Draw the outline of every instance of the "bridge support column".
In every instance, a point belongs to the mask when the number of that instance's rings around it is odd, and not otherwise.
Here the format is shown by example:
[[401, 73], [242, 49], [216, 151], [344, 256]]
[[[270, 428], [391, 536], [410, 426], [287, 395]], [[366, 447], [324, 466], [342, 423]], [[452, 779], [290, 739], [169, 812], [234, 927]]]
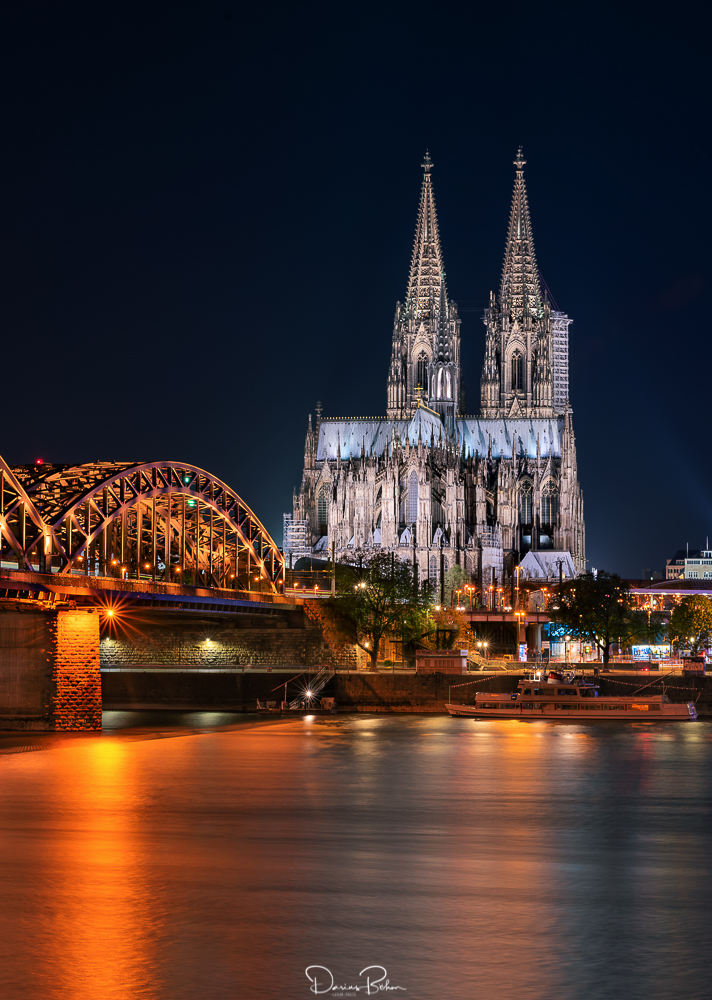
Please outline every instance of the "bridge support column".
[[102, 705], [99, 654], [99, 613], [95, 610], [54, 610], [23, 606], [17, 602], [0, 601], [0, 730], [100, 730]]
[[51, 728], [58, 730], [102, 730], [101, 716], [102, 710], [100, 665], [99, 659], [100, 625], [98, 612], [81, 610], [57, 612], [51, 713], [53, 724]]

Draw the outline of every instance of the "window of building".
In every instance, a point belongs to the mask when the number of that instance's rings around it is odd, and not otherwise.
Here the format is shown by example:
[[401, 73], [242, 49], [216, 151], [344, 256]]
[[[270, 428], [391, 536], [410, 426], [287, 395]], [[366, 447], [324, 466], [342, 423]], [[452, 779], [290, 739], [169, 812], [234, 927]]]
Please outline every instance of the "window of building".
[[522, 356], [518, 351], [511, 357], [511, 381], [513, 390], [524, 390], [524, 369]]
[[557, 522], [559, 497], [557, 488], [553, 482], [549, 481], [545, 485], [542, 492], [541, 509], [541, 523], [547, 525], [553, 525]]
[[418, 516], [418, 474], [414, 469], [410, 475], [409, 482], [408, 505], [408, 520], [411, 524], [417, 522]]
[[329, 501], [328, 496], [329, 489], [327, 484], [323, 484], [320, 490], [317, 499], [317, 511], [319, 526], [319, 530], [321, 534], [326, 534], [327, 530]]
[[417, 360], [417, 385], [421, 386], [424, 392], [423, 394], [427, 397], [428, 393], [428, 373], [427, 375], [428, 358], [422, 351]]
[[526, 480], [520, 488], [520, 501], [519, 506], [520, 522], [527, 525], [532, 523], [532, 484]]

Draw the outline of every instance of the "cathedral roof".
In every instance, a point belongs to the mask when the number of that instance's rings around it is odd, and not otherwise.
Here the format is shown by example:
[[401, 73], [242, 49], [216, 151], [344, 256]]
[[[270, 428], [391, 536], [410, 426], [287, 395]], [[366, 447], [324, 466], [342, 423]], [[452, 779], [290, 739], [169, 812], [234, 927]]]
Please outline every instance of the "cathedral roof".
[[[364, 447], [367, 456], [384, 456], [394, 436], [401, 444], [405, 444], [406, 435], [412, 446], [417, 446], [420, 435], [424, 445], [429, 446], [432, 437], [437, 445], [441, 437], [445, 442], [447, 434], [440, 415], [422, 405], [411, 419], [363, 418], [321, 420], [316, 459], [336, 461], [339, 446], [342, 461], [360, 458]], [[541, 456], [544, 460], [550, 454], [556, 458], [561, 457], [562, 417], [531, 419], [485, 419], [461, 417], [455, 419], [455, 442], [460, 450], [463, 438], [467, 457], [477, 453], [486, 457], [491, 446], [492, 458], [511, 458], [513, 445], [516, 439], [516, 454], [521, 457], [537, 458], [537, 436]]]
[[437, 443], [441, 433], [445, 439], [446, 431], [440, 414], [421, 404], [417, 409], [408, 426], [407, 434], [411, 445], [417, 445], [420, 436], [424, 444], [429, 445], [432, 436]]
[[464, 417], [456, 419], [456, 428], [464, 438], [467, 456], [476, 452], [487, 456], [491, 441], [492, 457], [511, 457], [513, 444], [516, 437], [516, 452], [519, 457], [537, 458], [537, 436], [538, 438], [541, 457], [545, 459], [549, 454], [558, 458], [561, 454], [561, 439], [563, 431], [563, 417], [507, 419], [502, 418], [484, 419]]

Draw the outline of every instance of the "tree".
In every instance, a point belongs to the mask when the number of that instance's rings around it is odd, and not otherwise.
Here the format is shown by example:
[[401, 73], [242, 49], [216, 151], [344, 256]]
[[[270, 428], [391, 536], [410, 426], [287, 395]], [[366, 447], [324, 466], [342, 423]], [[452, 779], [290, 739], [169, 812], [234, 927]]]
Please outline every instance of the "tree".
[[453, 604], [453, 592], [460, 590], [464, 592], [465, 585], [469, 583], [470, 579], [467, 573], [461, 566], [455, 565], [446, 572], [444, 578], [444, 602], [447, 606]]
[[673, 610], [670, 621], [670, 638], [679, 648], [688, 649], [695, 655], [708, 648], [712, 643], [712, 600], [700, 595], [692, 595], [682, 599], [680, 603]]
[[426, 630], [420, 634], [419, 638], [424, 646], [428, 648], [446, 649], [461, 648], [465, 645], [468, 649], [474, 646], [474, 636], [470, 622], [465, 613], [457, 609], [445, 606], [435, 610], [431, 609], [426, 616]]
[[429, 601], [429, 594], [426, 588], [418, 589], [411, 565], [384, 553], [380, 553], [368, 559], [361, 558], [359, 565], [341, 564], [336, 568], [340, 593], [334, 597], [306, 602], [305, 609], [310, 617], [320, 622], [329, 643], [334, 646], [357, 645], [367, 653], [370, 659], [370, 669], [376, 670], [379, 644], [386, 637], [401, 639], [405, 645], [414, 641], [426, 630], [426, 611]]
[[628, 585], [617, 575], [599, 571], [596, 577], [588, 574], [566, 582], [560, 586], [552, 609], [551, 620], [561, 633], [595, 644], [602, 653], [604, 665], [609, 663], [611, 642], [627, 642], [636, 638], [651, 641], [659, 634], [663, 626], [662, 615], [658, 612], [649, 613], [631, 607]]

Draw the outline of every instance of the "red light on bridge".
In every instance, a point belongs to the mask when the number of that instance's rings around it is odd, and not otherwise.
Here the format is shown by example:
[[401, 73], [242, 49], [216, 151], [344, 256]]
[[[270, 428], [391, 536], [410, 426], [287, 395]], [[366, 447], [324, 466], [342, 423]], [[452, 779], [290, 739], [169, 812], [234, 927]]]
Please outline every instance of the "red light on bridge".
[[35, 464], [39, 466], [44, 464], [44, 460], [41, 458], [37, 458]]

